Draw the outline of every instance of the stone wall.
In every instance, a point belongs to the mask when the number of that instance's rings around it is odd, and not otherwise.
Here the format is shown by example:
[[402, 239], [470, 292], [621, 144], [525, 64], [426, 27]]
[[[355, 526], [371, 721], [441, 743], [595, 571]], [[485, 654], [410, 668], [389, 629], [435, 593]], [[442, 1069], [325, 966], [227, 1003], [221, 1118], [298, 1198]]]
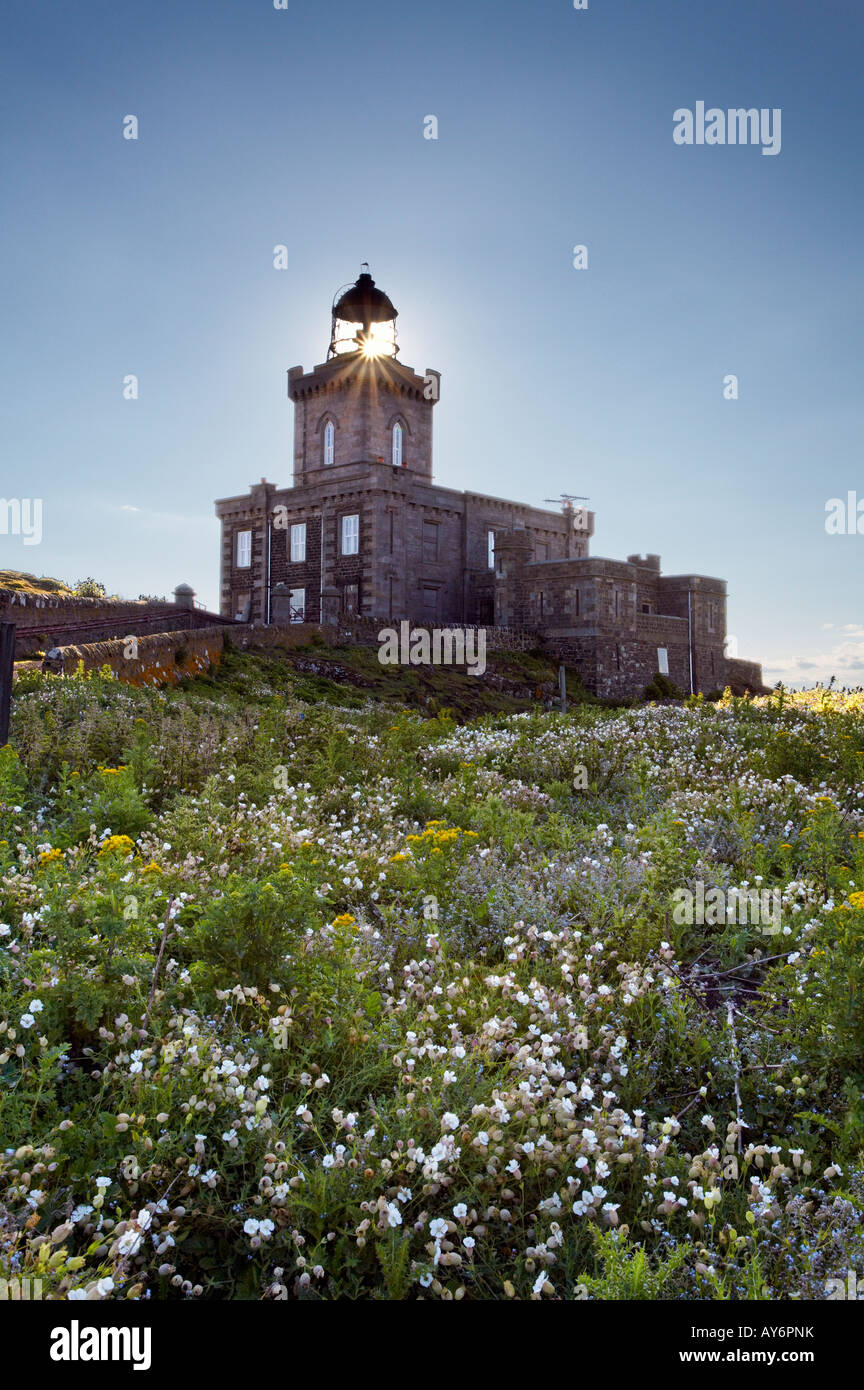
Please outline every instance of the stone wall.
[[736, 693], [740, 690], [746, 690], [757, 694], [767, 689], [763, 683], [761, 663], [739, 659], [726, 659], [727, 675], [725, 683], [731, 686]]
[[206, 672], [213, 665], [218, 665], [223, 652], [226, 628], [220, 625], [195, 630], [175, 631], [54, 648], [43, 660], [43, 669], [58, 674], [73, 676], [82, 664], [84, 673], [98, 671], [107, 666], [123, 682], [136, 686], [160, 686], [176, 684], [181, 678]]
[[199, 609], [191, 609], [169, 602], [120, 601], [106, 599], [27, 594], [14, 591], [0, 591], [0, 621], [16, 623], [16, 658], [20, 659], [56, 646], [81, 643], [90, 644], [114, 638], [212, 626], [224, 622], [221, 617]]

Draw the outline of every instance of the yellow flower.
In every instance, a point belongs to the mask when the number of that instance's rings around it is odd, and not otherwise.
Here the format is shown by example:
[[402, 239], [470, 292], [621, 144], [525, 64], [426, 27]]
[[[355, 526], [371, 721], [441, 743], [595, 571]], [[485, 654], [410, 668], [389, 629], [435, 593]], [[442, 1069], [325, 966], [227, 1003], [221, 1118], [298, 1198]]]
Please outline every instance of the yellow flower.
[[332, 925], [336, 927], [356, 926], [356, 919], [351, 913], [343, 913], [335, 918]]
[[858, 909], [864, 909], [864, 891], [858, 891], [849, 895], [849, 901], [852, 906]]
[[99, 850], [99, 854], [102, 855], [113, 852], [119, 852], [125, 854], [131, 853], [134, 849], [134, 842], [129, 836], [123, 835], [112, 835], [106, 839]]
[[150, 861], [152, 862], [141, 869], [141, 874], [157, 874], [162, 875], [164, 870], [154, 861]]
[[39, 862], [40, 866], [49, 864], [63, 858], [64, 852], [59, 848], [54, 848], [39, 854]]
[[409, 856], [402, 852], [398, 852], [390, 857], [389, 863], [397, 863], [406, 860]]

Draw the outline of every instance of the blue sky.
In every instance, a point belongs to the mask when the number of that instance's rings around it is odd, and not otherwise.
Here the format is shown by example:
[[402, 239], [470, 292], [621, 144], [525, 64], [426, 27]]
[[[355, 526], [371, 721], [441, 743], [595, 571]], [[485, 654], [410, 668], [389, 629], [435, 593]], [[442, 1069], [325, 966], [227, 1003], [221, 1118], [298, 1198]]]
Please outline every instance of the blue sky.
[[[290, 482], [292, 408], [285, 395], [285, 369], [325, 358], [332, 293], [366, 261], [398, 307], [402, 361], [443, 372], [436, 440], [437, 481], [537, 503], [562, 491], [588, 495], [597, 516], [594, 554], [661, 553], [665, 572], [703, 572], [729, 581], [729, 625], [741, 655], [764, 660], [767, 679], [864, 681], [863, 535], [826, 535], [825, 502], [855, 490], [863, 500], [861, 251], [863, 107], [859, 72], [864, 16], [859, 0], [591, 0], [585, 12], [566, 1], [290, 0], [284, 12], [267, 0], [89, 0], [82, 5], [30, 0], [7, 6], [0, 69], [3, 207], [0, 278], [4, 327], [0, 392], [3, 496], [44, 499], [42, 544], [0, 534], [0, 565], [74, 578], [93, 573], [117, 593], [166, 592], [185, 579], [212, 605], [218, 593], [218, 531], [211, 504], [261, 478]], [[696, 105], [782, 109], [782, 153], [767, 158], [757, 146], [676, 146], [672, 113]], [[125, 115], [139, 117], [139, 140], [121, 138]], [[123, 400], [123, 377], [139, 377], [139, 400]], [[288, 245], [289, 269], [273, 269], [274, 245]], [[572, 268], [575, 244], [588, 246], [588, 270]], [[423, 139], [423, 118], [438, 117], [438, 141]], [[739, 377], [739, 399], [723, 399], [726, 375]]]

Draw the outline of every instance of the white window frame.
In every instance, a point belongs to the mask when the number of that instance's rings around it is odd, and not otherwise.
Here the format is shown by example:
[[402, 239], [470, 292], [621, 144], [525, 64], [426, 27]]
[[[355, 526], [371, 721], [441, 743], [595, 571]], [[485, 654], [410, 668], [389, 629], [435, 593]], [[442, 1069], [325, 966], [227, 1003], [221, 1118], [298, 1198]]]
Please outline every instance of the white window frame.
[[487, 529], [487, 567], [491, 570], [495, 570], [495, 534], [494, 529]]
[[341, 542], [340, 551], [343, 556], [359, 554], [359, 514], [342, 515], [341, 522]]
[[398, 422], [394, 424], [392, 431], [392, 466], [401, 468], [403, 460], [403, 426]]
[[325, 425], [323, 440], [323, 460], [325, 466], [333, 466], [335, 459], [335, 425], [332, 420], [328, 420]]
[[669, 675], [668, 649], [664, 647], [658, 647], [657, 652], [658, 670], [659, 674], [667, 676]]
[[289, 588], [289, 623], [301, 623], [305, 622], [306, 593], [305, 587]]
[[252, 563], [252, 531], [248, 530], [236, 531], [236, 541], [235, 562], [237, 568], [250, 568]]
[[306, 522], [292, 524], [290, 531], [290, 563], [306, 562]]

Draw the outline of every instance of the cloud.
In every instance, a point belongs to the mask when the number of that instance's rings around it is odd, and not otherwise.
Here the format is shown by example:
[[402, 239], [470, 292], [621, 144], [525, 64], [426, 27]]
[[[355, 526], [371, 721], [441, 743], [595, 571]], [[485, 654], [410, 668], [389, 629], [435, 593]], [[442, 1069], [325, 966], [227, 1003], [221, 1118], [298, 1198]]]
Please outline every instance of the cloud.
[[845, 639], [821, 652], [809, 652], [805, 654], [775, 658], [764, 663], [764, 671], [790, 685], [795, 685], [804, 680], [828, 680], [833, 674], [841, 685], [858, 685], [864, 683], [864, 628], [859, 624], [847, 624], [837, 631], [838, 637], [841, 631]]
[[145, 509], [129, 504], [119, 504], [105, 503], [106, 508], [113, 513], [118, 511], [137, 516], [145, 526], [180, 526], [187, 527], [212, 525], [212, 517], [207, 514], [201, 514], [190, 516]]

